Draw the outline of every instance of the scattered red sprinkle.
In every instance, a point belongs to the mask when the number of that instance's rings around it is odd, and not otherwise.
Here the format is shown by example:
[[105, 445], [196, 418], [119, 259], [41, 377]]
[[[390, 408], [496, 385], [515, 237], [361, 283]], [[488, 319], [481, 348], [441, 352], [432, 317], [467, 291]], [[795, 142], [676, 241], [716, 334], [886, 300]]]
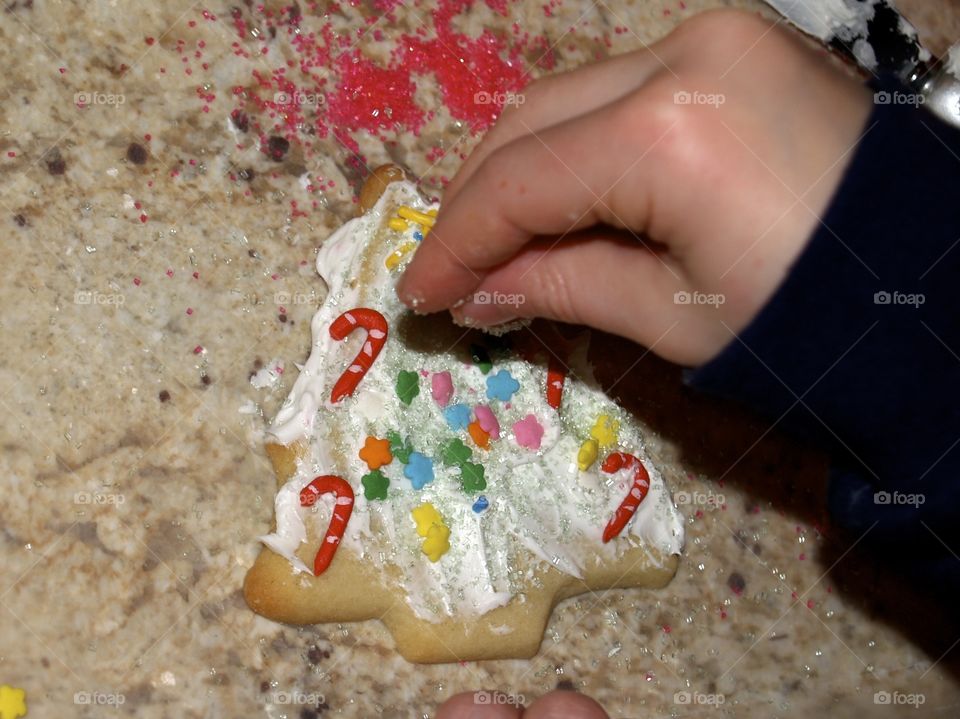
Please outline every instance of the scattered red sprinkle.
[[193, 314], [194, 312], [195, 311], [191, 308], [189, 306], [186, 310], [186, 314], [189, 316]]
[[152, 46], [155, 42], [155, 39], [152, 37], [149, 37], [145, 38], [145, 41], [148, 46]]
[[667, 625], [663, 625], [662, 628], [663, 632], [667, 634], [670, 634], [672, 630], [670, 625], [668, 623]]
[[811, 599], [807, 601], [806, 605], [808, 609], [813, 609], [815, 605], [815, 601]]
[[204, 348], [200, 345], [198, 345], [194, 348], [193, 353], [196, 354], [200, 354], [204, 352]]
[[133, 284], [136, 286], [140, 286], [141, 284], [141, 279], [138, 277], [134, 277], [133, 280]]
[[67, 70], [65, 67], [60, 67], [59, 69], [59, 73], [62, 74], [66, 74]]
[[192, 275], [194, 279], [199, 279], [199, 273], [198, 271], [194, 271]]
[[141, 222], [142, 223], [146, 223], [148, 219], [148, 216], [145, 214], [141, 214], [139, 218]]
[[799, 561], [803, 561], [807, 558], [806, 557], [805, 553], [800, 553], [798, 557]]
[[144, 135], [144, 139], [146, 142], [150, 142], [152, 139], [152, 135], [149, 133], [148, 133]]
[[166, 275], [171, 279], [174, 275], [174, 271], [171, 267], [166, 270]]

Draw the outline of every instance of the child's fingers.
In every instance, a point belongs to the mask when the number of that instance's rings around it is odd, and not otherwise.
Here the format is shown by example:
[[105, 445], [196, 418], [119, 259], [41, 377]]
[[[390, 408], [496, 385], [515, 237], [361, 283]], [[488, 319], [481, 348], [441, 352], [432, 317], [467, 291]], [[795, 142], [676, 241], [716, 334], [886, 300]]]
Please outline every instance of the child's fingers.
[[662, 257], [649, 250], [627, 233], [608, 232], [601, 235], [589, 230], [574, 238], [561, 241], [540, 238], [526, 246], [518, 255], [490, 272], [474, 294], [462, 305], [452, 310], [455, 318], [463, 324], [488, 327], [519, 318], [543, 317], [573, 324], [582, 324], [632, 339], [648, 347], [657, 344], [658, 352], [671, 358], [686, 359], [681, 334], [668, 336], [680, 317], [673, 296], [686, 285], [669, 257]]
[[488, 156], [501, 147], [517, 138], [590, 112], [639, 88], [661, 65], [653, 50], [641, 50], [608, 58], [603, 61], [566, 73], [544, 77], [532, 83], [517, 95], [513, 103], [506, 105], [502, 115], [460, 168], [444, 192], [445, 201], [451, 201]]
[[522, 708], [510, 703], [499, 701], [494, 701], [496, 692], [488, 691], [464, 692], [456, 695], [444, 702], [437, 712], [436, 719], [521, 719], [524, 712]]
[[[401, 300], [425, 313], [449, 308], [474, 290], [489, 269], [509, 259], [536, 235], [563, 235], [602, 221], [620, 224], [611, 214], [604, 195], [621, 181], [625, 173], [650, 177], [652, 160], [645, 154], [665, 133], [658, 118], [631, 117], [629, 123], [623, 122], [622, 111], [615, 103], [538, 133], [513, 140], [490, 155], [453, 200], [446, 204], [432, 231], [426, 237], [397, 287]], [[646, 225], [651, 185], [632, 177], [631, 205], [622, 212], [622, 221], [640, 233]], [[610, 153], [611, 144], [622, 146], [622, 152]]]

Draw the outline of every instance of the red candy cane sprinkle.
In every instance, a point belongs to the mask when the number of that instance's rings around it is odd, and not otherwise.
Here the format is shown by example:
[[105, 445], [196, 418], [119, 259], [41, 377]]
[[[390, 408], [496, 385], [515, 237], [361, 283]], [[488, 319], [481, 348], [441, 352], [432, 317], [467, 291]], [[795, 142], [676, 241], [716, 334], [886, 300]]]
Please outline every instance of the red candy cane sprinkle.
[[619, 452], [613, 452], [604, 461], [601, 468], [605, 473], [613, 473], [625, 468], [629, 469], [634, 468], [635, 472], [631, 488], [604, 529], [602, 540], [605, 543], [618, 536], [633, 516], [649, 490], [650, 482], [648, 472], [640, 460], [633, 455]]
[[565, 370], [559, 361], [555, 357], [551, 357], [549, 361], [546, 382], [546, 398], [549, 405], [554, 409], [559, 410], [561, 403], [564, 384], [566, 375]]
[[300, 492], [300, 502], [303, 507], [312, 507], [321, 495], [328, 493], [334, 494], [335, 503], [331, 519], [325, 535], [314, 561], [314, 574], [318, 576], [325, 572], [332, 560], [342, 539], [347, 524], [351, 516], [354, 502], [354, 494], [350, 485], [340, 477], [333, 475], [323, 475], [315, 478]]
[[329, 332], [332, 338], [338, 341], [345, 339], [358, 325], [367, 331], [367, 338], [355, 359], [334, 385], [331, 395], [331, 402], [335, 404], [347, 396], [352, 395], [363, 377], [370, 368], [382, 349], [387, 337], [388, 327], [386, 320], [380, 312], [367, 308], [356, 308], [344, 312], [331, 324]]

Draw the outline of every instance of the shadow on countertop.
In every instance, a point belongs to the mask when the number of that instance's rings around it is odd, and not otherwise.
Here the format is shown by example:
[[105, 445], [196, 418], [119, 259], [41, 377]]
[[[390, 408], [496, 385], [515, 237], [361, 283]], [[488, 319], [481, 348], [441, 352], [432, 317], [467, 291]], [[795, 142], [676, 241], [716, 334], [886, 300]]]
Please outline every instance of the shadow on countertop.
[[883, 556], [862, 546], [853, 546], [858, 540], [830, 521], [826, 503], [827, 463], [824, 453], [777, 430], [767, 421], [745, 409], [692, 390], [682, 383], [681, 369], [623, 338], [597, 333], [592, 341], [591, 356], [598, 379], [613, 397], [676, 449], [674, 461], [691, 471], [702, 473], [710, 482], [720, 478], [756, 500], [757, 504], [767, 504], [819, 529], [825, 536], [820, 558], [837, 590], [864, 615], [889, 625], [928, 654], [939, 669], [960, 679], [960, 619], [945, 588], [927, 588], [893, 569]]

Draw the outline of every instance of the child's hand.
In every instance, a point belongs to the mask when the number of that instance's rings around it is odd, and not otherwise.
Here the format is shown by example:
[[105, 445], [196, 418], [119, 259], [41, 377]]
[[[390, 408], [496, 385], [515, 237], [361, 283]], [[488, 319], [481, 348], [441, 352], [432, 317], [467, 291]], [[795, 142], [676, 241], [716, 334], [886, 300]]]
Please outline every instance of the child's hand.
[[[794, 35], [754, 16], [732, 10], [697, 15], [653, 47], [533, 83], [524, 91], [525, 103], [507, 110], [450, 183], [439, 218], [398, 285], [399, 297], [422, 313], [452, 308], [458, 320], [483, 326], [535, 315], [592, 326], [641, 342], [668, 359], [695, 366], [712, 358], [749, 322], [770, 297], [819, 223], [862, 132], [871, 107], [869, 90], [835, 69]], [[471, 301], [480, 290], [488, 293], [489, 303]]]

